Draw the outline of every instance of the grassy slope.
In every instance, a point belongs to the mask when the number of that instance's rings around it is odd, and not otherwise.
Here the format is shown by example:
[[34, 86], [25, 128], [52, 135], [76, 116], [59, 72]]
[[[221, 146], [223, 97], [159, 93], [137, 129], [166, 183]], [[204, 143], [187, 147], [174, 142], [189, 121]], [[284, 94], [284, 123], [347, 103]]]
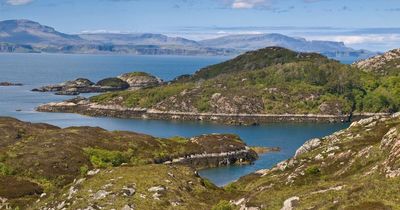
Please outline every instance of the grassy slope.
[[[400, 109], [400, 76], [381, 76], [361, 71], [348, 65], [344, 65], [317, 54], [298, 53], [281, 48], [267, 48], [258, 51], [250, 52], [229, 61], [205, 68], [197, 72], [191, 77], [186, 77], [171, 84], [159, 87], [135, 91], [126, 91], [104, 94], [90, 98], [94, 102], [105, 104], [117, 104], [128, 107], [153, 108], [168, 111], [197, 112], [237, 113], [266, 113], [281, 114], [285, 113], [300, 114], [314, 113], [319, 114], [348, 114], [352, 112], [394, 112]], [[214, 97], [216, 93], [220, 94], [219, 98]]]

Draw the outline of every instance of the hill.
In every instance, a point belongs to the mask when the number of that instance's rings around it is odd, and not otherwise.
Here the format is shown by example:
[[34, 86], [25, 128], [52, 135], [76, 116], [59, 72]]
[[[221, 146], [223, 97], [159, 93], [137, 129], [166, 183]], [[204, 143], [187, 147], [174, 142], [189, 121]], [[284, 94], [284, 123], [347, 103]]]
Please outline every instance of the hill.
[[272, 47], [246, 53], [226, 62], [201, 69], [193, 75], [182, 76], [168, 84], [136, 91], [125, 91], [102, 94], [83, 101], [49, 104], [38, 107], [38, 111], [63, 112], [72, 112], [98, 116], [112, 116], [126, 118], [144, 118], [194, 120], [200, 120], [239, 124], [255, 124], [276, 121], [347, 121], [354, 117], [363, 117], [375, 114], [397, 112], [400, 107], [400, 78], [396, 76], [379, 76], [339, 62], [314, 53], [299, 53], [283, 48]]

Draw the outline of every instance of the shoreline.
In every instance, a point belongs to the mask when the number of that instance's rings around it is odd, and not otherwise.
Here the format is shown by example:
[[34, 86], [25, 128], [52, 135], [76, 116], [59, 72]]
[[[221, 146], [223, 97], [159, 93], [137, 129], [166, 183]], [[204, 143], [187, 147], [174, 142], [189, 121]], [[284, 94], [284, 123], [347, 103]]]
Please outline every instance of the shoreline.
[[101, 105], [84, 100], [74, 101], [70, 101], [44, 104], [37, 107], [35, 110], [39, 112], [72, 113], [95, 117], [112, 117], [126, 119], [143, 119], [166, 120], [191, 121], [213, 122], [217, 123], [235, 125], [256, 125], [268, 123], [287, 122], [295, 122], [300, 123], [304, 122], [327, 123], [345, 123], [355, 121], [373, 116], [390, 116], [390, 113], [355, 113], [347, 115], [333, 115], [311, 114], [248, 114], [242, 113], [234, 114], [212, 113], [203, 113], [181, 112], [163, 111], [151, 109], [139, 108], [127, 108], [115, 105]]

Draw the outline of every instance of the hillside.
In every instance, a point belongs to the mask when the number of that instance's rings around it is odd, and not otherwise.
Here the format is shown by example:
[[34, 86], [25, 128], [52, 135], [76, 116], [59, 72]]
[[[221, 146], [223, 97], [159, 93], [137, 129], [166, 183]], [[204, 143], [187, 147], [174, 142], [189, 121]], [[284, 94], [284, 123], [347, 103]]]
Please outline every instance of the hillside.
[[351, 116], [369, 116], [362, 113], [392, 113], [398, 111], [400, 107], [400, 77], [394, 76], [380, 76], [360, 70], [349, 65], [345, 65], [315, 53], [299, 53], [282, 48], [272, 47], [247, 53], [229, 61], [202, 69], [191, 76], [182, 76], [170, 83], [157, 87], [144, 89], [136, 91], [125, 91], [102, 94], [83, 101], [44, 105], [39, 107], [38, 111], [63, 112], [72, 112], [96, 116], [111, 116], [127, 118], [135, 117], [140, 118], [203, 120], [239, 124], [255, 124], [273, 121], [320, 121], [348, 121]]
[[[91, 205], [122, 207], [130, 202], [141, 209], [158, 209], [164, 206], [171, 208], [174, 202], [183, 206], [194, 205], [200, 209], [204, 209], [216, 202], [222, 191], [206, 181], [199, 178], [194, 169], [232, 164], [244, 164], [249, 163], [257, 159], [257, 154], [249, 148], [235, 135], [226, 135], [218, 134], [195, 137], [188, 139], [177, 137], [169, 139], [163, 139], [137, 133], [118, 131], [110, 132], [100, 128], [84, 127], [72, 127], [63, 129], [46, 124], [34, 124], [23, 122], [10, 118], [0, 117], [0, 209], [4, 209], [8, 205], [22, 209], [43, 209], [47, 206], [59, 209], [67, 208], [72, 209], [85, 208]], [[147, 197], [146, 202], [138, 203], [139, 193]], [[152, 188], [159, 187], [154, 190], [146, 190]], [[110, 201], [115, 201], [111, 206]]]
[[242, 206], [255, 207], [261, 207], [261, 209], [281, 209], [285, 202], [286, 209], [344, 209], [348, 210], [363, 209], [379, 210], [390, 209], [399, 209], [399, 202], [400, 196], [397, 192], [400, 186], [400, 114], [387, 118], [372, 117], [352, 124], [349, 128], [320, 139], [313, 139], [305, 143], [302, 147], [298, 149], [294, 157], [280, 163], [274, 168], [259, 171], [251, 175], [242, 178], [236, 183], [230, 185], [225, 189], [243, 191], [238, 200]]
[[382, 75], [393, 75], [395, 76], [400, 74], [400, 49], [395, 49], [380, 55], [364, 60], [354, 63], [353, 65], [365, 71], [370, 72], [376, 73]]
[[[200, 178], [192, 167], [196, 163], [217, 163], [221, 161], [208, 158], [206, 151], [215, 158], [212, 152], [236, 151], [237, 156], [245, 146], [236, 136], [228, 135], [201, 136], [190, 140], [180, 138], [158, 139], [149, 136], [128, 132], [108, 132], [99, 128], [77, 127], [62, 129], [50, 125], [25, 123], [9, 118], [0, 118], [0, 208], [15, 207], [22, 209], [131, 209], [224, 209], [228, 210], [241, 209], [371, 209], [398, 209], [400, 178], [400, 113], [387, 117], [374, 117], [355, 122], [349, 128], [319, 139], [312, 139], [299, 148], [293, 158], [282, 162], [273, 168], [257, 171], [223, 188], [218, 188], [208, 181]], [[202, 152], [200, 158], [181, 164], [176, 160], [171, 164], [156, 164], [168, 155], [192, 153]], [[248, 161], [255, 157], [248, 150]]]

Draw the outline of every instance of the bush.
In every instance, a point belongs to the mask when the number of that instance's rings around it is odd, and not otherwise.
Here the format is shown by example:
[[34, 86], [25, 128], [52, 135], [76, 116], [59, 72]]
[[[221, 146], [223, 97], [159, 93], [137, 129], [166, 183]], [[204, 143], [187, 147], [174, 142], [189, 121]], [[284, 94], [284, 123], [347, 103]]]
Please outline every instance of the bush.
[[317, 166], [310, 166], [312, 167], [308, 167], [305, 171], [305, 174], [308, 175], [319, 175], [321, 171], [320, 170]]
[[89, 155], [90, 160], [94, 167], [104, 168], [112, 166], [119, 166], [123, 163], [125, 163], [129, 162], [130, 158], [128, 155], [122, 152], [118, 151], [110, 151], [102, 149], [89, 148], [85, 148], [84, 150], [87, 155]]
[[13, 173], [13, 170], [3, 163], [0, 163], [0, 175], [5, 175], [5, 176], [9, 175], [13, 175], [14, 171]]
[[85, 166], [81, 166], [80, 169], [80, 174], [82, 175], [86, 175], [88, 173], [89, 169], [87, 165], [83, 165]]

